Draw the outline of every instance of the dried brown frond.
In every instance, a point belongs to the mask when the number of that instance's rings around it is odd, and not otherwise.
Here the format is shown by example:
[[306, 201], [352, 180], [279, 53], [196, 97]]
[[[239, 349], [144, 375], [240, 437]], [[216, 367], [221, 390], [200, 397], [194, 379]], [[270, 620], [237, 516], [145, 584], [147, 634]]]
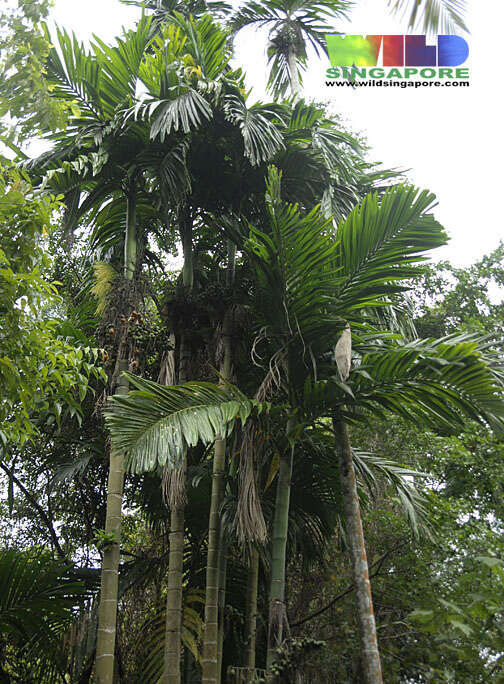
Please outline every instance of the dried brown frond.
[[279, 390], [281, 385], [281, 376], [282, 370], [284, 370], [286, 358], [286, 349], [281, 349], [270, 358], [269, 368], [258, 389], [254, 398], [258, 401], [267, 401], [271, 399], [275, 393], [275, 392]]
[[261, 544], [265, 544], [267, 540], [267, 529], [257, 488], [256, 456], [261, 447], [257, 422], [250, 420], [245, 427], [240, 454], [239, 487], [238, 502], [235, 522], [238, 538], [241, 543], [249, 542]]
[[283, 640], [290, 637], [290, 628], [288, 620], [285, 602], [278, 599], [272, 599], [270, 603], [270, 617], [268, 633], [268, 642], [273, 644], [275, 648], [279, 648], [282, 644]]
[[158, 378], [158, 383], [166, 385], [175, 385], [175, 379], [176, 366], [175, 361], [175, 353], [174, 349], [175, 345], [175, 336], [173, 332], [170, 336], [170, 350], [164, 351], [161, 358], [159, 375]]
[[187, 462], [185, 457], [184, 457], [180, 468], [175, 469], [164, 466], [162, 474], [162, 495], [163, 501], [168, 508], [181, 508], [187, 504], [186, 481], [186, 470]]

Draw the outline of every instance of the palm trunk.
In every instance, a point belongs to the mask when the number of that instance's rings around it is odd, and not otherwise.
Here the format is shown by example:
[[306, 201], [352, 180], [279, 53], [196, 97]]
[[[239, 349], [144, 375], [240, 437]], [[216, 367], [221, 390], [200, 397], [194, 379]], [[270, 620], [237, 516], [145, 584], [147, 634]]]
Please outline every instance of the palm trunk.
[[[121, 516], [124, 476], [123, 455], [111, 450], [107, 492], [107, 502], [105, 531], [113, 537], [113, 542], [104, 547], [101, 574], [101, 587], [98, 619], [96, 661], [95, 670], [97, 684], [109, 684], [113, 683], [118, 597], [118, 586], [120, 551]], [[120, 376], [117, 393], [123, 395], [128, 393], [128, 381]], [[120, 364], [120, 372], [127, 370], [127, 361], [123, 360]]]
[[[220, 526], [219, 517], [224, 491], [224, 484], [226, 443], [226, 439], [216, 439], [214, 446], [214, 451], [211, 498], [209, 518], [208, 550], [207, 559], [205, 603], [205, 623], [202, 666], [202, 684], [218, 684], [220, 680], [218, 647], [219, 637], [219, 612], [218, 608], [219, 592], [219, 575], [218, 566]], [[231, 340], [232, 328], [231, 313], [229, 310], [224, 317], [222, 333], [224, 349], [223, 360], [220, 371], [224, 380], [230, 379], [232, 370], [232, 351]], [[228, 286], [232, 287], [232, 281], [234, 270], [230, 268], [230, 261], [234, 262], [235, 250], [233, 243], [228, 243]]]
[[[185, 456], [179, 473], [172, 470], [171, 477], [173, 489], [179, 489], [169, 500], [170, 510], [170, 536], [165, 638], [164, 657], [163, 684], [181, 684], [181, 635], [183, 615], [183, 563], [185, 520], [185, 476], [187, 464]], [[190, 292], [193, 286], [194, 276], [192, 233], [192, 218], [187, 210], [181, 218], [180, 227], [184, 256], [183, 273], [182, 271], [184, 292]], [[182, 384], [188, 381], [191, 352], [186, 333], [182, 331], [180, 337], [179, 362], [179, 373], [178, 382]]]
[[245, 666], [250, 670], [254, 670], [256, 665], [256, 641], [257, 619], [257, 604], [258, 588], [259, 566], [259, 554], [256, 548], [252, 548], [251, 551], [250, 565], [248, 573], [247, 590], [246, 619], [246, 653]]
[[[98, 621], [95, 673], [97, 684], [113, 684], [114, 674], [117, 611], [118, 603], [118, 589], [122, 504], [124, 480], [123, 454], [111, 451], [107, 493], [107, 502], [105, 530], [112, 535], [113, 541], [104, 548], [101, 575], [101, 588]], [[134, 186], [127, 197], [126, 233], [124, 244], [124, 277], [128, 280], [132, 280], [134, 276], [137, 256], [136, 225], [136, 196]], [[129, 368], [127, 359], [121, 358], [119, 364], [118, 394], [128, 394], [128, 383], [121, 373]], [[125, 354], [125, 349], [119, 348], [118, 355]]]
[[219, 578], [218, 611], [218, 618], [219, 622], [218, 627], [218, 680], [221, 681], [222, 677], [223, 650], [224, 640], [224, 619], [226, 591], [227, 569], [227, 544], [223, 532], [221, 520], [219, 535], [219, 551], [218, 556]]
[[301, 86], [297, 67], [297, 63], [296, 54], [293, 46], [289, 46], [288, 51], [288, 65], [290, 81], [292, 95], [296, 98], [300, 97], [301, 93]]
[[[276, 659], [276, 649], [280, 647], [283, 641], [283, 633], [286, 620], [285, 595], [286, 553], [289, 511], [293, 456], [293, 446], [287, 455], [283, 455], [280, 459], [280, 465], [277, 485], [272, 544], [272, 560], [269, 611], [267, 669], [271, 668]], [[291, 418], [286, 429], [289, 435], [293, 426]]]
[[338, 439], [339, 467], [343, 507], [346, 523], [346, 529], [352, 561], [353, 581], [356, 588], [356, 592], [358, 619], [361, 641], [361, 658], [364, 680], [364, 684], [382, 684], [382, 678], [369, 574], [356, 480], [348, 428], [344, 420], [333, 420], [333, 426]]
[[133, 280], [136, 266], [138, 246], [137, 245], [136, 222], [136, 192], [134, 184], [133, 184], [127, 197], [126, 233], [124, 247], [124, 277], [128, 280]]
[[226, 444], [226, 439], [216, 439], [214, 447], [211, 502], [210, 507], [208, 548], [206, 578], [205, 611], [205, 627], [202, 664], [203, 668], [202, 684], [218, 684], [218, 605], [219, 583], [218, 553], [219, 547], [219, 511], [222, 499], [224, 479]]
[[181, 678], [180, 662], [181, 648], [181, 641], [183, 584], [182, 580], [183, 574], [183, 559], [185, 516], [184, 507], [172, 507], [170, 517], [170, 536], [168, 581], [166, 611], [166, 621], [163, 684], [180, 684]]

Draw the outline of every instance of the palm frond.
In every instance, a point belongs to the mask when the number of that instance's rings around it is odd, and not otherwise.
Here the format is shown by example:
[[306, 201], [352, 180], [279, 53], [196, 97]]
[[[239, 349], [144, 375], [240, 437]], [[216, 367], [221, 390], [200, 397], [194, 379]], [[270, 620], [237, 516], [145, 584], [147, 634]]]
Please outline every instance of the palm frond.
[[[57, 47], [51, 47], [46, 64], [48, 82], [55, 96], [69, 102], [75, 102], [81, 111], [77, 118], [80, 124], [104, 119], [106, 115], [102, 108], [101, 95], [101, 71], [97, 58], [79, 42], [74, 34], [71, 35], [63, 29], [56, 27], [56, 39]], [[51, 40], [50, 32], [45, 26], [46, 37]]]
[[221, 388], [211, 383], [191, 382], [178, 386], [164, 386], [126, 373], [131, 385], [137, 389], [126, 396], [116, 396], [111, 399], [112, 409], [106, 418], [111, 433], [113, 448], [125, 453], [128, 467], [132, 472], [143, 472], [152, 470], [160, 466], [178, 468], [187, 448], [195, 446], [198, 442], [211, 443], [219, 436], [223, 438], [230, 434], [237, 419], [244, 423], [253, 411], [260, 412], [268, 408], [266, 404], [247, 399], [238, 389], [231, 385]]
[[132, 30], [126, 31], [122, 37], [116, 38], [116, 45], [110, 46], [105, 43], [95, 35], [92, 46], [100, 71], [100, 89], [99, 94], [102, 107], [111, 117], [116, 112], [118, 108], [133, 100], [135, 96], [140, 67], [144, 58], [146, 50], [152, 38], [150, 27], [151, 19], [144, 15]]
[[337, 236], [340, 242], [338, 262], [344, 274], [337, 296], [342, 310], [348, 315], [353, 310], [380, 304], [380, 299], [404, 290], [404, 286], [398, 284], [421, 274], [422, 270], [418, 264], [425, 260], [424, 253], [445, 244], [447, 239], [444, 230], [429, 212], [432, 208], [435, 197], [427, 191], [420, 192], [415, 187], [399, 185], [388, 190], [380, 197], [377, 192], [368, 194], [364, 199], [339, 226]]
[[465, 0], [389, 0], [389, 5], [394, 13], [402, 13], [408, 17], [408, 25], [411, 30], [416, 29], [422, 30], [426, 33], [441, 34], [452, 34], [458, 31], [469, 31], [463, 18], [468, 5]]
[[320, 325], [321, 308], [327, 299], [326, 265], [334, 261], [337, 244], [326, 237], [332, 229], [332, 222], [322, 216], [318, 208], [303, 216], [295, 205], [289, 205], [281, 201], [281, 176], [273, 166], [269, 171], [266, 198], [270, 232], [266, 233], [251, 226], [249, 239], [243, 247], [251, 260], [255, 269], [259, 291], [268, 302], [268, 307], [261, 307], [269, 324], [281, 334], [292, 335], [298, 332], [308, 335], [313, 325]]
[[202, 79], [208, 81], [216, 80], [228, 70], [231, 57], [228, 32], [221, 27], [209, 13], [197, 19], [184, 17], [181, 13], [175, 12], [171, 22], [182, 30], [183, 35], [187, 37], [184, 47], [185, 48], [184, 61], [187, 66], [193, 65], [200, 70]]
[[[155, 612], [153, 616], [148, 618], [141, 627], [137, 647], [140, 652], [140, 657], [142, 665], [142, 680], [147, 683], [157, 684], [162, 676], [164, 663], [164, 648], [166, 625], [166, 609], [164, 605]], [[194, 606], [199, 603], [204, 603], [204, 598], [195, 590], [184, 591], [183, 602], [183, 615], [181, 633], [182, 644], [191, 652], [196, 662], [201, 662], [201, 640], [203, 635], [204, 621]]]
[[78, 608], [83, 606], [88, 597], [84, 586], [70, 577], [68, 565], [54, 561], [46, 556], [36, 556], [13, 549], [0, 552], [0, 632], [5, 635], [11, 635], [25, 647], [43, 648], [49, 641], [53, 642], [76, 616]]
[[360, 345], [361, 358], [345, 384], [334, 379], [315, 382], [307, 380], [304, 389], [304, 405], [306, 411], [319, 415], [333, 415], [333, 411], [348, 406], [347, 417], [353, 420], [366, 420], [370, 412], [375, 415], [390, 411], [420, 425], [450, 433], [463, 429], [467, 418], [487, 424], [500, 432], [504, 427], [504, 378], [501, 358], [483, 341], [472, 335], [457, 335], [439, 339], [415, 340], [405, 344], [395, 336], [384, 336], [366, 349], [366, 343]]
[[174, 99], [159, 101], [156, 106], [151, 128], [151, 139], [159, 138], [162, 143], [172, 131], [180, 131], [187, 134], [194, 128], [198, 128], [203, 122], [211, 119], [213, 114], [211, 106], [196, 89], [186, 86], [176, 86], [171, 94]]
[[239, 127], [243, 138], [245, 153], [253, 165], [270, 160], [279, 151], [285, 147], [279, 122], [279, 110], [271, 106], [256, 104], [248, 108], [244, 100], [233, 93], [224, 98], [223, 108], [227, 120]]
[[417, 537], [421, 530], [428, 531], [431, 526], [429, 506], [427, 497], [414, 486], [415, 479], [426, 477], [424, 474], [390, 460], [368, 452], [364, 452], [352, 449], [353, 458], [356, 471], [360, 480], [364, 482], [372, 494], [377, 489], [377, 476], [386, 481], [393, 489], [402, 506], [412, 531]]
[[389, 342], [385, 348], [378, 346], [374, 351], [364, 355], [361, 364], [353, 371], [355, 380], [351, 384], [355, 399], [361, 407], [382, 407], [417, 423], [450, 432], [462, 429], [466, 418], [487, 423], [493, 428], [501, 431], [504, 427], [503, 376], [502, 361], [482, 340], [470, 335], [455, 335], [436, 340], [416, 340], [406, 344]]

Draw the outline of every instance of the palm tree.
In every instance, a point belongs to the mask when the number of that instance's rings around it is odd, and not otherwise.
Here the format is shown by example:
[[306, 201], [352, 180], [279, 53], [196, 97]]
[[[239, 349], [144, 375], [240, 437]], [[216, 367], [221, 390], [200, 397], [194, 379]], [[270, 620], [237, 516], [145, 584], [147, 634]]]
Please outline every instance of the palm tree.
[[[124, 117], [147, 118], [151, 126], [151, 136], [162, 140], [182, 128], [184, 152], [191, 160], [188, 165], [191, 182], [182, 201], [179, 224], [184, 257], [183, 278], [183, 297], [190, 296], [194, 283], [193, 242], [193, 224], [197, 221], [204, 226], [209, 199], [214, 211], [229, 212], [229, 204], [218, 199], [222, 193], [222, 184], [228, 177], [239, 178], [241, 162], [245, 157], [247, 167], [270, 159], [282, 145], [282, 138], [273, 119], [277, 113], [259, 105], [248, 108], [245, 101], [241, 75], [233, 73], [229, 67], [230, 54], [226, 34], [207, 16], [196, 20], [175, 14], [166, 30], [170, 36], [169, 48], [174, 58], [185, 60], [179, 67], [182, 78], [175, 73], [174, 66], [167, 61], [166, 36], [160, 35], [152, 42], [150, 55], [146, 59], [145, 84], [148, 88], [148, 97], [128, 111]], [[167, 626], [167, 658], [165, 670], [166, 681], [178, 682], [180, 678], [179, 652], [182, 587], [183, 510], [185, 505], [184, 484], [184, 461], [181, 470], [172, 469], [168, 476], [174, 496], [171, 501], [173, 562], [169, 571]], [[205, 678], [207, 668], [217, 668], [216, 638], [212, 636], [218, 625], [217, 595], [220, 587], [216, 578], [218, 549], [218, 513], [222, 496], [225, 454], [225, 441], [216, 440], [209, 529], [207, 592], [205, 606], [205, 630], [203, 664]], [[190, 352], [188, 330], [179, 331], [179, 382], [187, 381]], [[229, 315], [224, 315], [222, 334], [225, 352], [221, 369], [224, 379], [231, 372]], [[212, 176], [200, 183], [198, 161], [202, 154], [205, 171], [208, 175], [208, 158], [218, 158], [219, 168], [210, 168]], [[235, 250], [231, 245], [229, 251], [229, 273], [233, 272]], [[235, 204], [240, 202], [239, 193], [234, 187], [231, 193]], [[158, 174], [162, 191], [164, 178]], [[173, 97], [174, 89], [178, 98]]]
[[[267, 51], [270, 70], [268, 86], [276, 99], [285, 96], [289, 90], [294, 97], [300, 97], [302, 92], [302, 71], [306, 68], [307, 56], [307, 46], [311, 45], [315, 50], [316, 54], [327, 53], [325, 34], [334, 33], [335, 27], [328, 21], [347, 18], [353, 3], [346, 0], [249, 0], [236, 10], [230, 21], [230, 25], [234, 34], [249, 26], [269, 28], [269, 39]], [[467, 31], [463, 17], [466, 5], [464, 0], [387, 0], [393, 12], [409, 15], [408, 28], [413, 29], [419, 26], [427, 33]]]
[[327, 23], [328, 19], [345, 17], [350, 5], [346, 0], [329, 0], [322, 2], [314, 0], [252, 0], [241, 7], [235, 12], [230, 21], [231, 29], [235, 34], [246, 26], [269, 27], [268, 57], [271, 68], [268, 85], [275, 98], [285, 97], [289, 89], [294, 97], [300, 97], [302, 84], [301, 71], [306, 67], [307, 53], [307, 46], [311, 45], [319, 55], [321, 51], [327, 53], [325, 35], [334, 29]]
[[[66, 195], [85, 192], [83, 202], [72, 210], [73, 226], [67, 221], [66, 232], [70, 231], [82, 217], [90, 213], [94, 215], [95, 229], [91, 240], [94, 247], [114, 247], [120, 244], [123, 249], [122, 265], [123, 285], [119, 288], [124, 300], [118, 303], [124, 324], [116, 321], [118, 344], [116, 367], [111, 380], [112, 393], [118, 381], [120, 392], [127, 393], [128, 385], [120, 373], [128, 368], [129, 349], [127, 345], [128, 327], [137, 321], [127, 320], [136, 307], [135, 296], [136, 288], [130, 285], [138, 277], [139, 247], [143, 237], [138, 233], [140, 206], [139, 173], [141, 169], [141, 153], [146, 147], [145, 134], [137, 124], [126, 129], [117, 118], [120, 110], [129, 104], [134, 97], [145, 50], [150, 41], [150, 21], [143, 19], [134, 31], [130, 31], [111, 48], [97, 40], [90, 53], [63, 31], [58, 31], [59, 51], [52, 49], [47, 62], [47, 76], [55, 97], [68, 99], [78, 103], [65, 133], [49, 136], [55, 143], [54, 149], [31, 165], [41, 170], [48, 169], [44, 181], [53, 186], [64, 186]], [[123, 457], [120, 452], [111, 451], [109, 472], [105, 529], [107, 541], [103, 549], [101, 597], [98, 619], [96, 666], [97, 681], [109, 683], [113, 679], [120, 549], [121, 515], [124, 478]], [[116, 206], [126, 217], [117, 223]]]
[[[405, 287], [400, 283], [417, 275], [422, 253], [444, 242], [444, 232], [427, 212], [432, 203], [432, 196], [404, 186], [388, 190], [380, 201], [372, 194], [341, 223], [335, 236], [329, 221], [322, 218], [317, 209], [302, 217], [296, 208], [280, 202], [280, 176], [272, 169], [268, 187], [267, 204], [270, 220], [268, 235], [250, 225], [250, 237], [243, 247], [255, 269], [257, 294], [256, 321], [261, 333], [255, 347], [262, 343], [269, 359], [266, 383], [277, 387], [276, 399], [284, 412], [285, 438], [279, 468], [273, 534], [273, 557], [270, 602], [270, 635], [268, 665], [272, 666], [284, 623], [285, 566], [292, 460], [303, 426], [324, 414], [333, 417], [345, 434], [345, 422], [355, 418], [352, 402], [361, 410], [382, 406], [430, 424], [444, 405], [444, 427], [461, 425], [461, 414], [499, 422], [502, 409], [499, 373], [494, 373], [474, 341], [453, 340], [416, 342], [415, 350], [392, 341], [369, 324], [367, 311], [372, 307], [385, 307]], [[152, 398], [144, 394], [115, 400], [122, 413], [109, 417], [114, 443], [128, 451], [137, 467], [143, 468], [148, 464], [139, 460], [142, 449], [150, 454], [150, 468], [171, 446], [163, 442], [163, 427], [179, 420], [168, 404], [161, 405], [161, 390], [149, 385], [149, 391], [158, 397], [159, 412], [153, 414]], [[362, 330], [355, 339], [354, 352], [362, 358], [362, 366], [353, 370], [363, 390], [360, 394], [331, 371], [325, 359], [347, 323]], [[223, 428], [221, 411], [207, 423], [206, 414], [214, 416], [217, 406], [200, 404], [189, 425], [177, 422], [169, 440], [181, 441], [186, 428], [192, 445], [200, 438], [209, 440]], [[377, 637], [370, 613], [370, 599], [358, 612], [362, 630], [364, 670], [368, 681], [379, 681], [379, 659], [373, 642]], [[346, 510], [351, 551], [362, 550], [363, 536], [352, 526], [359, 510], [355, 508], [356, 492], [345, 481], [345, 469], [354, 472], [348, 440], [345, 436], [346, 451], [340, 461], [344, 497], [353, 505]], [[373, 375], [368, 369], [383, 358], [383, 385], [365, 385]], [[361, 591], [367, 565], [361, 557], [362, 576], [355, 567], [354, 581]], [[192, 384], [164, 390], [189, 398]], [[228, 387], [212, 390], [211, 402], [224, 401]], [[227, 418], [232, 425], [242, 408], [237, 400]], [[407, 357], [402, 376], [394, 376], [399, 361]], [[141, 397], [146, 404], [139, 421], [135, 417]], [[425, 409], [426, 397], [432, 398], [434, 410]], [[372, 349], [369, 339], [382, 339]], [[189, 410], [194, 404], [189, 403], [179, 410]], [[446, 368], [440, 380], [439, 368]]]
[[[432, 203], [432, 196], [406, 187], [391, 188], [380, 201], [376, 194], [370, 195], [341, 224], [332, 239], [331, 228], [315, 211], [306, 216], [300, 215], [295, 207], [286, 207], [280, 200], [280, 178], [273, 172], [270, 178], [268, 197], [270, 228], [267, 234], [251, 226], [250, 238], [243, 247], [255, 267], [260, 299], [258, 326], [269, 363], [268, 376], [277, 378], [285, 401], [293, 410], [286, 426], [286, 437], [289, 442], [280, 461], [273, 533], [273, 553], [270, 601], [270, 637], [268, 667], [273, 664], [276, 648], [281, 642], [284, 619], [285, 556], [291, 475], [296, 431], [312, 401], [308, 378], [324, 374], [324, 359], [347, 324], [365, 329], [369, 324], [367, 311], [371, 307], [384, 307], [404, 287], [400, 282], [417, 275], [421, 253], [444, 243], [444, 232], [427, 212]], [[489, 370], [486, 374], [485, 400], [478, 410], [478, 415], [489, 417], [497, 386]], [[475, 404], [478, 400], [477, 384], [473, 385], [469, 371], [458, 380]], [[355, 487], [346, 498], [352, 505], [346, 507], [350, 532], [358, 510]], [[368, 633], [363, 633], [363, 656], [376, 660], [377, 649], [368, 640]], [[340, 475], [344, 486], [346, 469], [353, 473], [347, 447]], [[360, 610], [361, 625], [371, 623], [369, 611]], [[354, 535], [350, 547], [362, 549], [362, 545]], [[375, 631], [372, 623], [368, 631], [376, 643]], [[338, 404], [343, 408], [345, 401], [343, 391]], [[340, 378], [335, 386], [347, 388]], [[453, 409], [452, 423], [457, 415]]]

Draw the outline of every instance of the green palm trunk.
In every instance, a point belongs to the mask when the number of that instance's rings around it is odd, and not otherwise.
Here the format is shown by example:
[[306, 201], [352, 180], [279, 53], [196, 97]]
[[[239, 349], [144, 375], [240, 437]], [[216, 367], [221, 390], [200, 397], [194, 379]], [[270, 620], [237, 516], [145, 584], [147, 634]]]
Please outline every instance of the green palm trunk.
[[221, 680], [222, 674], [224, 636], [224, 620], [226, 591], [227, 569], [227, 545], [223, 530], [222, 521], [221, 522], [219, 536], [219, 551], [218, 555], [219, 577], [218, 613], [219, 624], [218, 627], [218, 679]]
[[[216, 439], [214, 446], [214, 451], [211, 498], [210, 506], [205, 600], [205, 624], [202, 666], [202, 684], [218, 684], [220, 680], [220, 668], [222, 664], [222, 654], [219, 655], [219, 587], [220, 583], [219, 560], [219, 551], [221, 547], [220, 532], [220, 508], [223, 500], [226, 453], [226, 439]], [[224, 317], [222, 335], [224, 349], [222, 365], [220, 370], [223, 380], [230, 380], [232, 371], [232, 326], [231, 313], [229, 310]], [[235, 246], [229, 241], [228, 248], [228, 286], [232, 286], [234, 275]], [[221, 603], [226, 599], [221, 592]], [[225, 586], [221, 589], [225, 593]]]
[[380, 657], [378, 647], [369, 573], [355, 474], [351, 445], [347, 426], [344, 420], [334, 420], [333, 425], [338, 441], [339, 465], [342, 499], [345, 518], [347, 535], [352, 561], [352, 571], [356, 592], [358, 620], [361, 640], [361, 660], [364, 678], [364, 684], [382, 684], [382, 679]]
[[[118, 600], [118, 589], [122, 504], [124, 480], [123, 454], [111, 449], [107, 494], [107, 504], [105, 529], [111, 536], [113, 541], [103, 551], [100, 600], [98, 618], [97, 645], [95, 667], [96, 680], [98, 684], [112, 684], [114, 677], [116, 627]], [[136, 215], [136, 194], [133, 186], [127, 197], [126, 233], [124, 244], [124, 276], [127, 281], [134, 278], [137, 256]], [[129, 368], [127, 358], [119, 358], [118, 394], [128, 394], [128, 381], [120, 375]], [[126, 350], [120, 347], [117, 354], [123, 355]]]
[[246, 619], [246, 651], [245, 666], [250, 670], [254, 670], [256, 665], [256, 641], [257, 619], [257, 603], [258, 589], [259, 567], [259, 554], [256, 548], [252, 548], [251, 552], [250, 565], [248, 573], [247, 590]]
[[291, 45], [288, 50], [288, 62], [291, 92], [295, 98], [300, 97], [301, 93], [301, 86], [297, 66], [297, 59], [294, 47], [295, 46]]
[[[293, 447], [289, 452], [281, 457], [278, 477], [273, 527], [271, 581], [270, 587], [267, 665], [268, 670], [276, 660], [275, 650], [282, 645], [284, 625], [286, 617], [285, 604], [285, 588], [286, 554], [288, 526], [290, 497], [293, 457]], [[292, 426], [292, 418], [288, 422], [287, 432], [290, 433]]]
[[209, 527], [208, 550], [206, 576], [205, 613], [205, 628], [202, 665], [203, 669], [202, 684], [211, 683], [215, 684], [219, 683], [218, 666], [218, 628], [219, 570], [218, 558], [219, 554], [219, 532], [220, 528], [219, 511], [222, 500], [224, 481], [226, 446], [226, 439], [217, 439], [214, 445], [214, 452]]
[[183, 574], [183, 560], [185, 515], [184, 506], [172, 508], [170, 516], [170, 544], [167, 597], [166, 608], [166, 623], [163, 683], [168, 684], [179, 684], [181, 680], [180, 658], [181, 642], [183, 584], [182, 580]]
[[[179, 492], [170, 503], [169, 567], [168, 572], [163, 680], [163, 684], [181, 684], [181, 635], [183, 615], [183, 565], [185, 518], [185, 475], [187, 463], [184, 457], [180, 472], [171, 474], [173, 479], [178, 478]], [[182, 278], [184, 293], [191, 292], [194, 280], [192, 221], [190, 214], [187, 210], [181, 217], [180, 226], [184, 259]], [[181, 385], [189, 380], [190, 350], [186, 333], [182, 331], [180, 337], [179, 362], [179, 374], [178, 381]]]

